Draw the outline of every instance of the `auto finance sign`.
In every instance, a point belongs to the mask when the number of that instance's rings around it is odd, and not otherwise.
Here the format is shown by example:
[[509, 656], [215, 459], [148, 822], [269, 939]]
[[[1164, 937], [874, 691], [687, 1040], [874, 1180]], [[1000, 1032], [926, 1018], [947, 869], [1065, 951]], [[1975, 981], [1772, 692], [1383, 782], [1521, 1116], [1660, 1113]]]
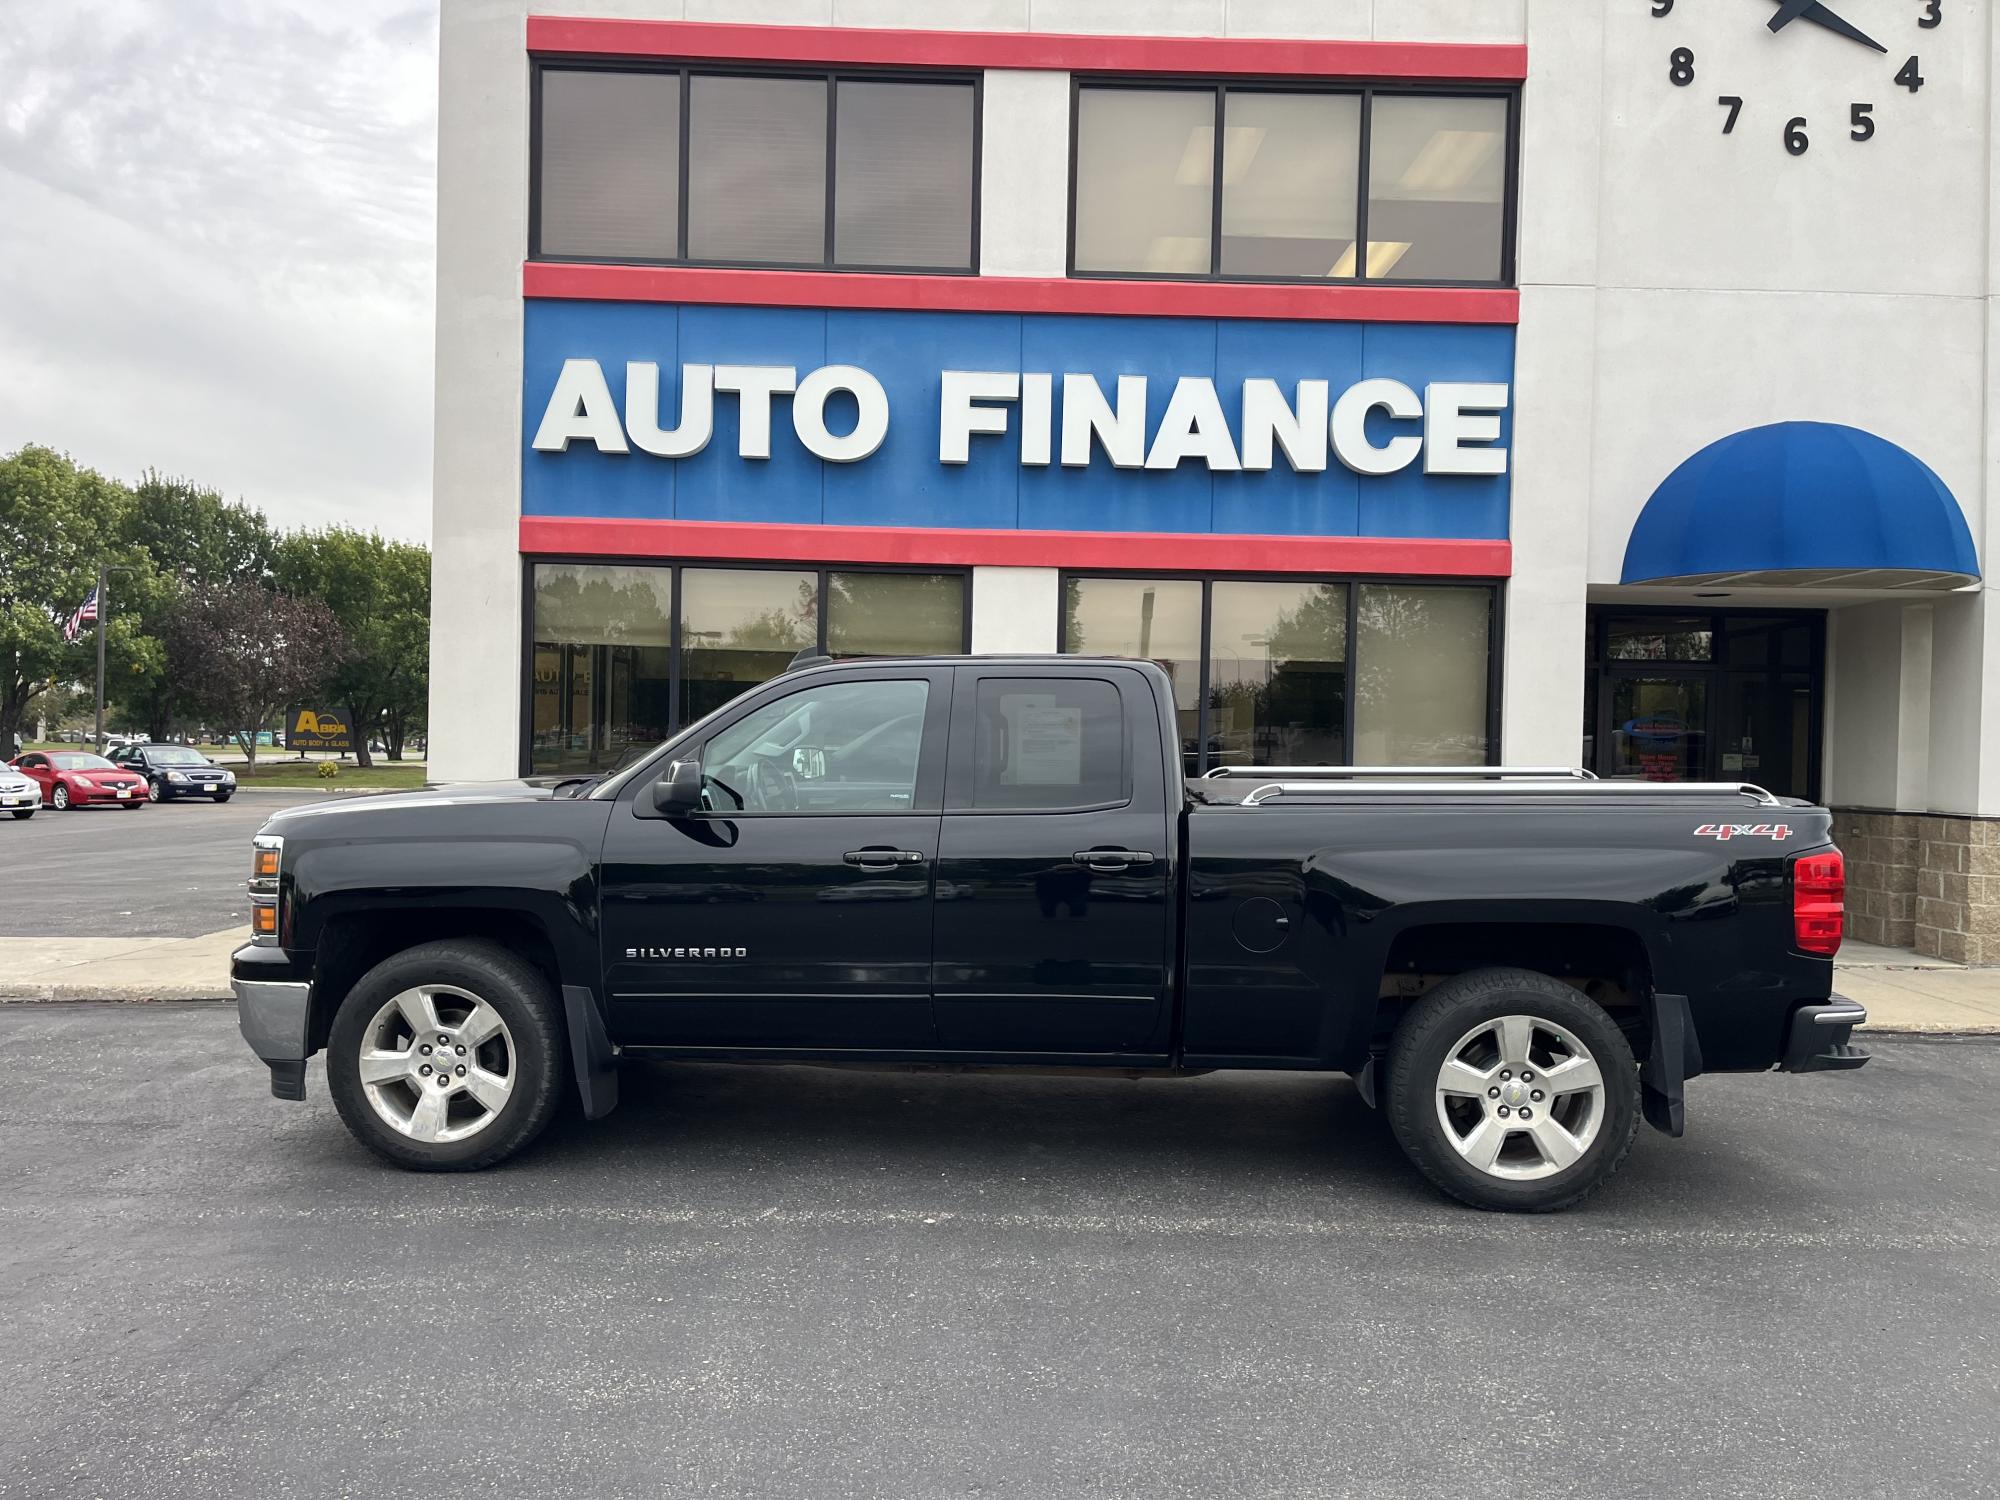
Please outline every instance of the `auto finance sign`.
[[1213, 320], [529, 303], [523, 408], [525, 513], [876, 524], [1335, 535], [1504, 537], [1511, 429], [1512, 329]]

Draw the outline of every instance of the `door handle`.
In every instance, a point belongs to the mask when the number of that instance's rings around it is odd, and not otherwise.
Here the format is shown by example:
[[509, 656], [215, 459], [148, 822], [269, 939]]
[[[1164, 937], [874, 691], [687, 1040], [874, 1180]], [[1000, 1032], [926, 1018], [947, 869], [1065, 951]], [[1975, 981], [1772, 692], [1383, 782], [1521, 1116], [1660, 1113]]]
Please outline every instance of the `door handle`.
[[920, 851], [885, 848], [865, 848], [846, 852], [843, 857], [846, 864], [866, 868], [885, 868], [923, 864], [926, 856]]
[[1109, 873], [1148, 867], [1155, 863], [1155, 857], [1151, 852], [1120, 849], [1095, 849], [1078, 851], [1072, 855], [1073, 862], [1095, 871]]

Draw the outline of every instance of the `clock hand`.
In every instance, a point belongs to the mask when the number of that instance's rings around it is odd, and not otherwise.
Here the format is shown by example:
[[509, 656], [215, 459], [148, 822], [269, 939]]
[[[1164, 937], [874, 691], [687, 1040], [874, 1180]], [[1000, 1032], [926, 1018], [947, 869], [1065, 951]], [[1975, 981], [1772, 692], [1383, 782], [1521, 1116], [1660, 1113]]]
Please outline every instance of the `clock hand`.
[[1886, 53], [1887, 48], [1839, 16], [1820, 0], [1784, 0], [1768, 25], [1774, 33], [1794, 20], [1801, 17], [1881, 53]]

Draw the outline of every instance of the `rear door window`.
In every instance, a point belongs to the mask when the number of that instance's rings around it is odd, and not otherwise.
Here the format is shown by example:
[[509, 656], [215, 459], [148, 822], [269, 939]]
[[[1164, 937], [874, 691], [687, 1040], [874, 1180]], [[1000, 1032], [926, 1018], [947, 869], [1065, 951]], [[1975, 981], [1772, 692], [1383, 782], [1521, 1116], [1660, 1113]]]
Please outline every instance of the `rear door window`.
[[1056, 811], [1119, 805], [1129, 799], [1124, 715], [1118, 688], [1103, 679], [981, 677], [976, 694], [970, 806], [976, 809]]

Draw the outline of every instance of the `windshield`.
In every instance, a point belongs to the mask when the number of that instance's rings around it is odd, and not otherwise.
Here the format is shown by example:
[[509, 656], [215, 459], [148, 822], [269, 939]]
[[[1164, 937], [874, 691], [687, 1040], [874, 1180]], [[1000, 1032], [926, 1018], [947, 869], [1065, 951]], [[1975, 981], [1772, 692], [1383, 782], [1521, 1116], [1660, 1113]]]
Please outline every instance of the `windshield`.
[[48, 756], [51, 763], [56, 769], [68, 771], [89, 770], [111, 770], [118, 769], [108, 760], [98, 755], [85, 753], [55, 753]]
[[180, 748], [156, 749], [146, 751], [148, 758], [155, 764], [163, 766], [206, 766], [210, 764], [207, 758], [190, 749]]

